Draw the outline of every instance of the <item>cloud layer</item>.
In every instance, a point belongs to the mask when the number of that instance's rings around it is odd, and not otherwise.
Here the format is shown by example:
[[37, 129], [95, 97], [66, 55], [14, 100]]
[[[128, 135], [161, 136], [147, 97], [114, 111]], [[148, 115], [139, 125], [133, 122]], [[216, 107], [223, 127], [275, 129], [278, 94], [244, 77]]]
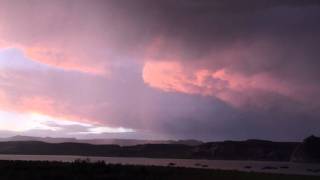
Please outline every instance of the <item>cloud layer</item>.
[[34, 0], [28, 1], [0, 0], [0, 106], [2, 111], [20, 114], [35, 112], [58, 119], [68, 119], [73, 121], [92, 124], [99, 130], [106, 130], [106, 127], [132, 129], [144, 138], [152, 136], [158, 138], [240, 139], [245, 138], [261, 138], [295, 140], [312, 133], [319, 133], [319, 103], [316, 99], [320, 94], [319, 54], [320, 28], [318, 21], [320, 17], [320, 5], [318, 1], [272, 0], [259, 1], [249, 0], [238, 2], [231, 1], [167, 0], [160, 1], [152, 0], [124, 1], [108, 0], [48, 1]]

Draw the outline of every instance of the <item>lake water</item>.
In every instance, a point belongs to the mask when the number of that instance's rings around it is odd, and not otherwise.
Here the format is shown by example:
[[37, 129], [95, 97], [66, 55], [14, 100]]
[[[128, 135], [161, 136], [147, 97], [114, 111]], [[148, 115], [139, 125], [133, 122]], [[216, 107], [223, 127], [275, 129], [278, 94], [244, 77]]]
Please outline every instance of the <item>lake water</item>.
[[293, 174], [310, 175], [315, 175], [320, 176], [320, 172], [315, 172], [320, 170], [320, 164], [297, 163], [287, 162], [278, 162], [256, 161], [244, 161], [222, 160], [207, 160], [185, 159], [167, 159], [145, 158], [138, 158], [116, 157], [103, 157], [81, 156], [71, 156], [49, 155], [0, 155], [0, 160], [21, 160], [44, 161], [56, 161], [71, 162], [77, 159], [85, 159], [89, 158], [92, 162], [99, 161], [105, 161], [106, 163], [117, 164], [142, 165], [168, 166], [169, 163], [174, 163], [174, 166], [181, 167], [201, 168], [210, 169], [232, 170], [245, 171], [263, 172], [272, 173]]

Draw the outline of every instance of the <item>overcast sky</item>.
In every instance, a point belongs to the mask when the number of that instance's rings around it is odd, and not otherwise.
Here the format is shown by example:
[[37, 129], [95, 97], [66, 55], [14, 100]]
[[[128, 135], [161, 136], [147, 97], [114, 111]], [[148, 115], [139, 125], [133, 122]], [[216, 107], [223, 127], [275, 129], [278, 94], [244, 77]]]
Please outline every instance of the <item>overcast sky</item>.
[[245, 139], [300, 140], [311, 134], [320, 135], [320, 9], [320, 1], [314, 0], [211, 0], [62, 0], [0, 0], [0, 137], [18, 135], [90, 138], [184, 139], [189, 138], [205, 140]]

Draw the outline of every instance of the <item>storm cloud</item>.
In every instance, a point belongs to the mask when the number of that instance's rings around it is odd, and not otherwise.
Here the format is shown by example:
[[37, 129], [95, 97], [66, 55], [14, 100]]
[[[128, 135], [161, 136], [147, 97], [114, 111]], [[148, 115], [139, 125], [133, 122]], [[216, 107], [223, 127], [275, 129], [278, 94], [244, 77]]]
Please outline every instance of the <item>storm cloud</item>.
[[[320, 105], [316, 98], [320, 95], [319, 51], [320, 31], [320, 1], [278, 0], [246, 1], [218, 0], [211, 1], [193, 0], [139, 0], [133, 1], [99, 0], [87, 1], [83, 0], [53, 1], [32, 0], [28, 1], [8, 0], [0, 0], [0, 110], [18, 114], [39, 113], [52, 117], [104, 127], [130, 129], [136, 133], [136, 138], [193, 138], [209, 140], [259, 138], [289, 140], [296, 140], [313, 133], [318, 134], [320, 130], [319, 111]], [[109, 137], [108, 132], [101, 132], [100, 137]], [[48, 131], [48, 136], [58, 134]], [[63, 133], [69, 133], [67, 127]], [[71, 126], [69, 132], [75, 130]], [[125, 136], [119, 132], [119, 137]]]

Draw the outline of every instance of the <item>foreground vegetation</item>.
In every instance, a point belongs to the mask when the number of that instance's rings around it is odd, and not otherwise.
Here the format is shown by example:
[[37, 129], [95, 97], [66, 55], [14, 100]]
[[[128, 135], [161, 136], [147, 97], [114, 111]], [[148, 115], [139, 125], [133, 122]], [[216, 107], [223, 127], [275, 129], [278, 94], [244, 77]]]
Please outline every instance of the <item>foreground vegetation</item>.
[[248, 172], [228, 171], [217, 170], [195, 169], [190, 168], [168, 167], [144, 166], [114, 165], [106, 164], [103, 162], [90, 163], [85, 161], [78, 161], [70, 163], [62, 162], [51, 162], [29, 161], [0, 161], [0, 179], [3, 180], [76, 180], [96, 180], [100, 179], [119, 180], [177, 180], [213, 180], [211, 179], [220, 180], [301, 180], [314, 180], [319, 179], [319, 177], [305, 176], [289, 175], [269, 174]]

